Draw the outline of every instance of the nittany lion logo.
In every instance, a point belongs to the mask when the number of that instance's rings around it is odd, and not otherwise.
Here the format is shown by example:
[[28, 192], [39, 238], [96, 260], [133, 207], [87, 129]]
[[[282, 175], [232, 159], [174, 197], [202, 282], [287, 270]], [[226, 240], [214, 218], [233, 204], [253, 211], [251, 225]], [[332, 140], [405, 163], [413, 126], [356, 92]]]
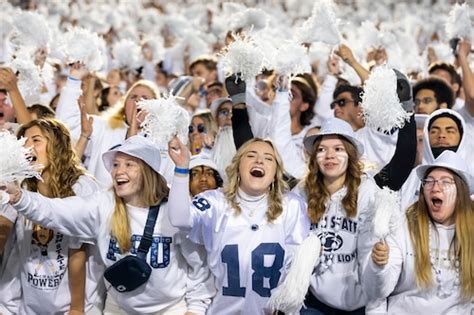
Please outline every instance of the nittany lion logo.
[[[341, 248], [343, 244], [343, 240], [341, 236], [340, 235], [336, 235], [333, 231], [330, 231], [326, 232], [322, 232], [318, 233], [318, 236], [321, 241], [324, 233], [326, 235], [326, 239], [324, 243], [322, 243], [323, 250], [327, 252], [330, 251], [336, 251]], [[335, 245], [332, 244], [337, 244]]]

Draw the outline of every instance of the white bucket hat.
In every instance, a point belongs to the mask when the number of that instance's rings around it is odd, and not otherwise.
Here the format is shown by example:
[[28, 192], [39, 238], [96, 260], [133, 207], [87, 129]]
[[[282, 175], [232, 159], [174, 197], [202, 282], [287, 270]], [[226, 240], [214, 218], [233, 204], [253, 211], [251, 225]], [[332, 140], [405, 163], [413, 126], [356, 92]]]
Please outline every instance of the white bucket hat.
[[161, 161], [159, 148], [150, 140], [142, 136], [137, 135], [126, 139], [124, 143], [104, 153], [102, 156], [105, 168], [110, 172], [111, 172], [115, 155], [119, 152], [135, 157], [141, 160], [151, 167], [154, 171], [160, 174], [160, 163]]
[[216, 118], [217, 118], [217, 112], [220, 106], [226, 102], [230, 102], [232, 105], [232, 100], [229, 98], [225, 97], [223, 98], [219, 98], [215, 100], [211, 103], [210, 109], [213, 117]]
[[450, 150], [444, 150], [433, 163], [421, 165], [416, 168], [416, 172], [419, 179], [422, 180], [426, 177], [426, 173], [429, 169], [439, 167], [448, 169], [455, 173], [459, 176], [465, 181], [469, 188], [471, 194], [474, 193], [474, 181], [473, 177], [469, 174], [467, 165], [462, 157]]
[[352, 143], [357, 150], [360, 157], [364, 153], [364, 149], [363, 145], [360, 141], [355, 138], [355, 135], [350, 124], [345, 121], [341, 119], [335, 118], [329, 118], [322, 123], [320, 131], [318, 134], [309, 136], [304, 139], [304, 145], [306, 150], [311, 153], [314, 151], [314, 144], [317, 140], [323, 136], [328, 135], [337, 135], [342, 136]]

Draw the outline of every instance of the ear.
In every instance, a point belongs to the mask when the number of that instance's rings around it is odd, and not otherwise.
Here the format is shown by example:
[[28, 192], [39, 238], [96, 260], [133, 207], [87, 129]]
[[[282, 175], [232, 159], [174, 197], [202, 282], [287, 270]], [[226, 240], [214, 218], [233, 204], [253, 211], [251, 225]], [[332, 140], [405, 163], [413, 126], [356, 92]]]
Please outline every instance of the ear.
[[446, 102], [441, 103], [439, 105], [439, 109], [444, 109], [448, 108], [448, 106]]
[[308, 110], [309, 108], [309, 103], [305, 102], [304, 102], [300, 104], [299, 109], [300, 112], [304, 112]]
[[454, 83], [451, 85], [455, 95], [454, 95], [456, 98], [458, 91], [459, 93], [460, 85], [458, 83]]

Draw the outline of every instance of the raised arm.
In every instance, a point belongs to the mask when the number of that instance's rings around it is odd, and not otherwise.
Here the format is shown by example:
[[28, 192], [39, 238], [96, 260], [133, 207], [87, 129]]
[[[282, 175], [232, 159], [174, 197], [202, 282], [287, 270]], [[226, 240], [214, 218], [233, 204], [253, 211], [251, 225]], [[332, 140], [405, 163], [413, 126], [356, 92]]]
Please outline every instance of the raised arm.
[[361, 65], [355, 58], [353, 54], [351, 49], [347, 45], [341, 44], [336, 52], [337, 55], [341, 57], [342, 60], [355, 70], [355, 71], [360, 78], [362, 83], [368, 79], [370, 72]]
[[469, 55], [471, 48], [471, 43], [466, 40], [461, 40], [458, 45], [458, 52], [457, 61], [462, 71], [463, 85], [465, 96], [465, 107], [472, 117], [474, 117], [474, 75], [470, 67], [469, 62]]
[[168, 203], [171, 210], [169, 216], [171, 224], [176, 227], [181, 228], [191, 228], [193, 221], [190, 209], [189, 178], [189, 167], [190, 153], [186, 146], [175, 136], [169, 143], [168, 153], [176, 166], [172, 184], [171, 186]]
[[12, 69], [8, 68], [0, 68], [0, 88], [6, 89], [11, 100], [16, 116], [18, 123], [23, 124], [27, 123], [32, 120], [31, 114], [28, 111], [26, 105], [18, 87], [17, 83], [17, 79], [15, 74]]

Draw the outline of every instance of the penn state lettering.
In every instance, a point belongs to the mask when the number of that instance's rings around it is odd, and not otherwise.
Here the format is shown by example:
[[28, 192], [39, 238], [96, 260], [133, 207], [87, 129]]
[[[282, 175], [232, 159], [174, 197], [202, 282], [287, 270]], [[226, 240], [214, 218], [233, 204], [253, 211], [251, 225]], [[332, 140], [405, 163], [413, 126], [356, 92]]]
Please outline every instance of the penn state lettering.
[[[357, 234], [357, 227], [358, 223], [350, 219], [343, 217], [338, 220], [336, 216], [332, 216], [329, 221], [328, 221], [328, 217], [324, 217], [324, 221], [325, 220], [330, 223], [329, 227], [334, 230], [334, 228], [338, 222], [339, 220], [341, 224], [341, 230], [349, 232], [353, 234]], [[317, 224], [312, 224], [311, 226], [311, 230], [315, 230], [319, 228], [319, 223]]]
[[[152, 268], [164, 268], [168, 266], [170, 261], [170, 246], [172, 242], [172, 237], [164, 236], [153, 236], [152, 244], [149, 250], [149, 255], [150, 259], [149, 263]], [[116, 254], [120, 254], [120, 249], [116, 240], [115, 237], [111, 237], [109, 244], [107, 255], [106, 256], [108, 260], [117, 261]], [[142, 235], [137, 235], [135, 234], [131, 236], [132, 247], [129, 254], [136, 255], [137, 251]]]

